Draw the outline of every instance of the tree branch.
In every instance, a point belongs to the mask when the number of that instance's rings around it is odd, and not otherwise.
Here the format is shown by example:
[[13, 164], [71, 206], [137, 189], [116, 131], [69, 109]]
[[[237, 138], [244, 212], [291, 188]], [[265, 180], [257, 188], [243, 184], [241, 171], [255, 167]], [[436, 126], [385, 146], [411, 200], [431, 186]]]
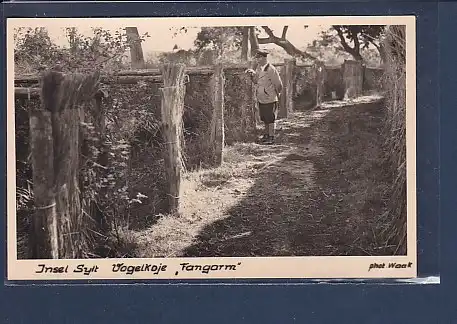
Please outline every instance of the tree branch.
[[267, 26], [262, 26], [262, 27], [269, 37], [269, 38], [273, 39], [277, 39], [278, 37], [275, 36], [272, 30], [272, 29]]
[[[302, 51], [296, 47], [285, 38], [280, 38], [274, 35], [272, 29], [267, 26], [262, 26], [262, 27], [269, 37], [264, 38], [259, 38], [257, 35], [257, 44], [274, 44], [282, 48], [290, 55], [294, 57], [301, 57], [305, 59], [310, 59], [316, 62], [318, 59], [305, 51]], [[288, 26], [285, 26], [283, 30], [283, 35], [285, 36], [287, 32]]]
[[360, 43], [357, 35], [355, 35], [353, 39], [354, 45], [354, 52], [358, 53], [360, 56]]
[[[360, 47], [357, 37], [354, 38], [358, 42], [354, 41], [354, 44], [355, 42], [354, 48], [350, 47], [346, 40], [343, 32], [339, 26], [333, 26], [341, 42], [341, 44], [344, 50], [345, 51], [350, 54], [357, 60], [361, 60], [362, 58], [359, 51]], [[358, 47], [357, 49], [357, 45], [358, 43]]]
[[257, 37], [257, 40], [258, 44], [267, 44], [274, 43], [275, 41], [275, 40], [269, 37], [265, 38]]
[[286, 35], [288, 30], [288, 26], [284, 26], [283, 29], [281, 39], [285, 40], [286, 39]]

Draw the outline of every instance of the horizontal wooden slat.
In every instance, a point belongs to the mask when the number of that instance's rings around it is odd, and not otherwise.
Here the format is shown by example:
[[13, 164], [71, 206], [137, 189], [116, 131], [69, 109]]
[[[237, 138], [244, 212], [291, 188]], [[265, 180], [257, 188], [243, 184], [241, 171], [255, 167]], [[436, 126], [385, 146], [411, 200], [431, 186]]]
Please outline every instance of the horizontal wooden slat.
[[[127, 70], [122, 70], [111, 76], [103, 75], [100, 82], [104, 83], [132, 84], [140, 81], [161, 82], [161, 74], [160, 69], [155, 69]], [[210, 75], [214, 73], [214, 67], [210, 66], [199, 66], [195, 67], [187, 67], [185, 71], [189, 75]], [[39, 83], [39, 76], [36, 74], [29, 74], [27, 75], [19, 75], [15, 77], [15, 84], [22, 84]], [[228, 71], [233, 70], [243, 70], [249, 68], [249, 62], [244, 64], [234, 64], [224, 65], [224, 70]], [[297, 65], [297, 67], [302, 68], [311, 67], [311, 65]], [[275, 67], [280, 67], [284, 65], [283, 63], [273, 64]]]
[[[31, 98], [29, 99], [35, 98], [39, 98], [41, 95], [41, 88], [33, 87], [15, 87], [15, 97], [18, 98], [27, 98], [25, 99]], [[99, 90], [96, 95], [98, 94], [102, 95], [107, 98], [108, 94], [102, 90]]]
[[15, 97], [22, 98], [36, 98], [40, 97], [41, 89], [42, 88], [28, 88], [22, 87], [24, 88], [18, 87], [16, 87], [15, 90]]
[[121, 76], [101, 77], [101, 78], [100, 82], [106, 84], [134, 84], [139, 82], [140, 81], [156, 83], [162, 83], [162, 77], [161, 75], [153, 76], [147, 76], [139, 75], [135, 76], [129, 75], [123, 75], [125, 76]]

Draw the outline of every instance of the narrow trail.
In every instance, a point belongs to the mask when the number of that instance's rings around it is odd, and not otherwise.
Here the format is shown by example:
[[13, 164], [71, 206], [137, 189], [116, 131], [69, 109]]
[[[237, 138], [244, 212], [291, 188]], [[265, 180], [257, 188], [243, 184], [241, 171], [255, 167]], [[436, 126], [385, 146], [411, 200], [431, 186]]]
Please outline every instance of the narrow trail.
[[277, 144], [268, 146], [251, 143], [238, 143], [225, 149], [224, 165], [216, 169], [193, 172], [186, 175], [182, 185], [182, 203], [179, 217], [164, 216], [148, 229], [134, 233], [138, 257], [157, 257], [254, 256], [271, 256], [380, 255], [388, 253], [388, 247], [383, 247], [379, 241], [379, 219], [384, 213], [386, 204], [384, 194], [389, 186], [381, 161], [381, 140], [380, 131], [383, 115], [382, 103], [372, 98], [360, 98], [356, 104], [327, 103], [319, 110], [293, 113], [289, 118], [278, 122]]

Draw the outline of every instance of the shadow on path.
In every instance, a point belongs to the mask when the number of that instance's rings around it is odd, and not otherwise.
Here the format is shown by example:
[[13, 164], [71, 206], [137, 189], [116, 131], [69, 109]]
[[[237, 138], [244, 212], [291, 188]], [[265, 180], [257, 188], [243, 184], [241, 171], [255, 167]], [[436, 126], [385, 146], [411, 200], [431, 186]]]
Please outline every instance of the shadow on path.
[[329, 104], [322, 110], [296, 113], [288, 119], [278, 122], [278, 144], [270, 146], [258, 146], [259, 156], [264, 155], [265, 150], [271, 151], [269, 158], [261, 165], [253, 186], [241, 193], [244, 198], [237, 204], [225, 212], [225, 218], [218, 220], [203, 228], [195, 240], [194, 244], [183, 251], [182, 255], [187, 257], [250, 256], [298, 256], [357, 255], [383, 255], [391, 253], [388, 249], [380, 247], [378, 217], [384, 213], [386, 205], [385, 194], [389, 187], [381, 161], [381, 148], [382, 138], [380, 134], [384, 109], [380, 102], [341, 107]]

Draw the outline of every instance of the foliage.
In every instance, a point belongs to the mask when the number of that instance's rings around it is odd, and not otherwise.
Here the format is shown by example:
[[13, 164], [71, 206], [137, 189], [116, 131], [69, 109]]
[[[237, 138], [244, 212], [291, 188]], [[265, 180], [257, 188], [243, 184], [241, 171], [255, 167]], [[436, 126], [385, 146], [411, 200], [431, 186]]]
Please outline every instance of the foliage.
[[[331, 28], [336, 31], [341, 43], [342, 49], [352, 55], [355, 60], [363, 60], [361, 53], [362, 50], [367, 49], [371, 46], [375, 47], [379, 52], [381, 58], [384, 59], [383, 48], [379, 41], [386, 27], [382, 25], [335, 25]], [[350, 47], [351, 42], [354, 46]]]
[[360, 42], [362, 46], [361, 47], [362, 49], [370, 47], [374, 42], [378, 41], [384, 30], [386, 26], [382, 25], [334, 25], [333, 29], [337, 30], [339, 29], [347, 39], [353, 43]]
[[[42, 27], [37, 28], [19, 28], [15, 30], [15, 49], [14, 54], [16, 67], [18, 72], [23, 71], [33, 73], [42, 70], [53, 68], [66, 72], [91, 72], [95, 70], [101, 70], [107, 73], [116, 71], [122, 68], [126, 57], [126, 51], [129, 47], [124, 29], [113, 32], [100, 28], [92, 28], [93, 35], [89, 36], [85, 36], [79, 33], [76, 28], [72, 27], [65, 28], [65, 35], [69, 43], [68, 47], [57, 46], [50, 37], [46, 28]], [[140, 37], [142, 41], [149, 36], [147, 33]]]
[[[130, 161], [132, 154], [132, 150], [144, 149], [148, 146], [156, 147], [160, 152], [160, 126], [157, 106], [152, 103], [157, 101], [153, 98], [158, 92], [158, 85], [153, 86], [149, 84], [131, 85], [110, 85], [111, 96], [104, 102], [106, 126], [106, 136], [104, 140], [107, 148], [108, 162], [108, 169], [104, 172], [98, 173], [99, 177], [94, 181], [94, 185], [91, 189], [95, 194], [103, 212], [108, 215], [114, 220], [127, 220], [128, 210], [133, 204], [142, 204], [142, 198], [148, 198], [143, 193], [133, 192], [129, 183]], [[94, 142], [92, 146], [95, 151], [94, 158], [98, 158], [100, 143]], [[97, 194], [101, 192], [110, 192], [107, 196]], [[97, 169], [97, 165], [93, 164], [93, 169]]]
[[[86, 213], [90, 213], [90, 204], [95, 203], [101, 212], [112, 221], [112, 225], [116, 228], [124, 222], [130, 207], [142, 203], [147, 197], [143, 193], [132, 191], [129, 185], [129, 162], [131, 155], [131, 146], [140, 141], [138, 134], [142, 137], [142, 132], [157, 134], [158, 125], [157, 118], [149, 104], [152, 101], [148, 85], [140, 84], [132, 88], [113, 85], [107, 88], [108, 97], [103, 103], [106, 125], [104, 135], [95, 126], [94, 106], [88, 102], [85, 109], [85, 119], [80, 128], [84, 139], [82, 147], [81, 183], [84, 187], [82, 191], [83, 205]], [[92, 72], [97, 69], [108, 75], [115, 73], [119, 69], [124, 68], [123, 62], [128, 45], [125, 33], [121, 30], [113, 32], [94, 27], [92, 36], [84, 37], [74, 28], [65, 28], [65, 34], [69, 42], [69, 47], [59, 46], [53, 42], [46, 28], [19, 28], [14, 33], [15, 45], [14, 53], [17, 74], [32, 73], [47, 69], [55, 69], [65, 72]], [[20, 154], [17, 158], [17, 182], [18, 214], [22, 215], [31, 210], [29, 205], [33, 202], [30, 161], [27, 157], [29, 153], [28, 148], [28, 109], [39, 102], [16, 100], [16, 120], [17, 136], [20, 140], [18, 148]], [[101, 155], [106, 155], [105, 165], [100, 164]]]
[[[369, 28], [365, 30], [362, 26], [335, 26], [327, 30], [321, 32], [318, 39], [316, 39], [308, 46], [307, 50], [321, 60], [325, 62], [329, 65], [341, 65], [344, 61], [352, 58], [361, 59], [369, 66], [378, 66], [381, 59], [379, 48], [379, 40], [382, 34], [381, 33], [384, 27], [380, 26], [368, 26]], [[358, 51], [352, 47], [348, 48], [349, 44], [343, 45], [341, 38], [335, 28], [341, 28], [345, 41], [353, 39], [357, 36], [357, 40], [361, 45]], [[344, 32], [348, 34], [349, 39], [344, 36]]]
[[232, 50], [240, 50], [242, 43], [243, 31], [243, 27], [203, 27], [197, 35], [197, 37], [194, 43], [198, 51], [206, 49], [210, 49], [215, 50], [218, 56], [222, 56], [226, 52]]
[[337, 36], [333, 31], [334, 30], [329, 29], [321, 32], [318, 39], [313, 40], [313, 41], [309, 46], [308, 44], [307, 50], [312, 53], [320, 60], [331, 66], [341, 65], [345, 59], [349, 59], [351, 57], [348, 53], [344, 51]]

